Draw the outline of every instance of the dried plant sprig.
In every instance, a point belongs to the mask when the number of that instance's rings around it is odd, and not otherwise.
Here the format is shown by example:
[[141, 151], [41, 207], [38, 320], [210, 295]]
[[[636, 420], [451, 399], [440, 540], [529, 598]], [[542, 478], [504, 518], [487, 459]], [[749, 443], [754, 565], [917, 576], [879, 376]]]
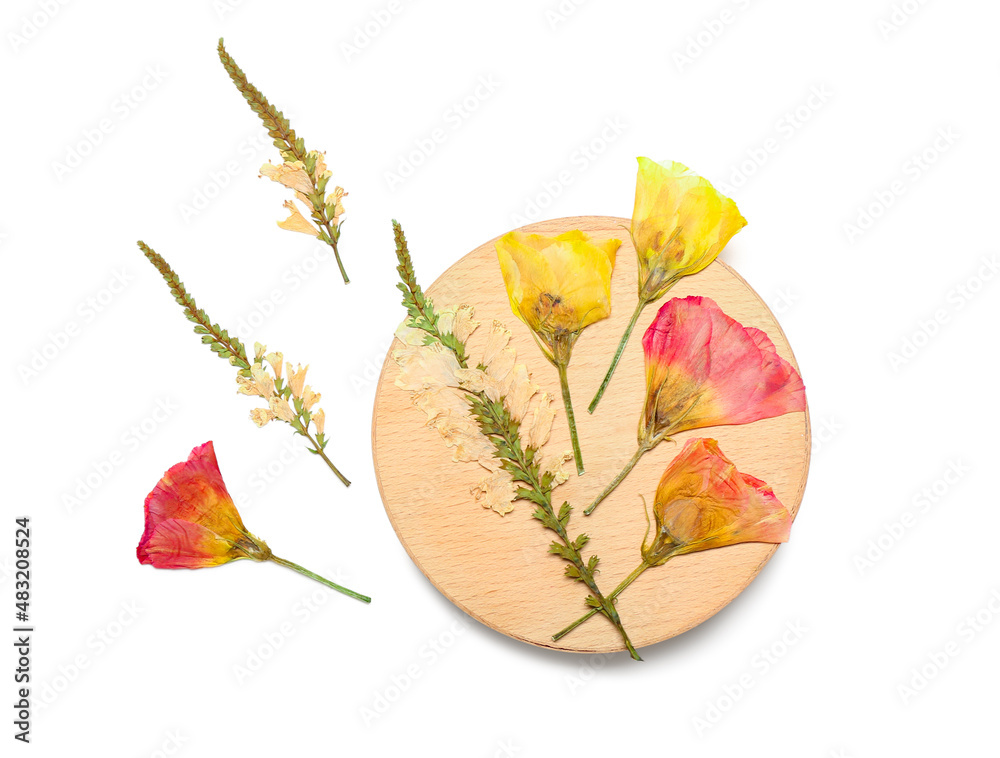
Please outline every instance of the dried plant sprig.
[[293, 190], [296, 198], [311, 211], [311, 222], [302, 216], [294, 202], [286, 201], [284, 205], [290, 216], [277, 224], [283, 229], [304, 233], [317, 237], [332, 248], [345, 283], [350, 282], [338, 250], [344, 209], [342, 199], [347, 193], [338, 185], [330, 193], [325, 192], [332, 174], [328, 172], [322, 152], [306, 150], [304, 142], [296, 133], [281, 111], [271, 105], [264, 95], [253, 85], [226, 50], [221, 37], [218, 44], [218, 56], [234, 84], [264, 125], [279, 151], [284, 163], [278, 166], [268, 163], [261, 167], [261, 174]]
[[[552, 542], [548, 551], [567, 561], [565, 575], [586, 585], [591, 593], [585, 601], [588, 606], [603, 613], [616, 627], [630, 655], [637, 660], [641, 659], [631, 642], [614, 605], [601, 592], [594, 577], [599, 561], [597, 555], [584, 559], [582, 552], [590, 540], [585, 533], [572, 539], [568, 530], [572, 509], [568, 502], [563, 502], [557, 512], [553, 504], [552, 491], [555, 485], [555, 475], [551, 472], [543, 472], [539, 463], [538, 449], [523, 441], [520, 434], [520, 422], [513, 417], [502, 396], [491, 398], [485, 390], [477, 391], [463, 387], [467, 394], [472, 416], [478, 424], [481, 432], [493, 445], [502, 467], [519, 486], [516, 491], [517, 497], [532, 502], [537, 506], [532, 516], [557, 535], [558, 540]], [[393, 227], [401, 281], [398, 286], [403, 294], [403, 304], [408, 314], [408, 325], [426, 333], [425, 344], [432, 347], [439, 345], [453, 353], [460, 369], [468, 369], [468, 359], [464, 341], [440, 329], [440, 317], [417, 283], [405, 236], [400, 224], [394, 220]]]
[[[308, 366], [294, 369], [287, 363], [287, 378], [283, 379], [281, 364], [283, 357], [281, 353], [266, 354], [266, 347], [256, 342], [252, 361], [247, 355], [244, 345], [217, 324], [213, 323], [204, 310], [198, 308], [195, 301], [166, 260], [141, 240], [138, 246], [168, 284], [176, 302], [182, 306], [185, 316], [195, 324], [194, 330], [211, 350], [239, 369], [237, 375], [238, 391], [242, 394], [261, 397], [268, 402], [268, 408], [257, 408], [250, 412], [250, 418], [259, 428], [276, 419], [289, 424], [297, 434], [306, 438], [313, 446], [308, 451], [320, 456], [337, 477], [348, 487], [350, 482], [326, 455], [325, 449], [329, 441], [325, 433], [325, 412], [315, 407], [321, 395], [304, 384]], [[268, 365], [274, 375], [267, 373]]]

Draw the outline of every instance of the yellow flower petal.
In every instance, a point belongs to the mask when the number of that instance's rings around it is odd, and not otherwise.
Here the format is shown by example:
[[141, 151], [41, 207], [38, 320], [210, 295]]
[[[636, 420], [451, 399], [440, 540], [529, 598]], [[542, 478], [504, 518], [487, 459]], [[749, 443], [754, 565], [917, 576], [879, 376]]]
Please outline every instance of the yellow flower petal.
[[315, 189], [309, 175], [306, 171], [303, 163], [299, 161], [287, 162], [280, 165], [274, 165], [269, 162], [263, 165], [260, 170], [261, 175], [303, 194], [310, 195], [314, 193]]
[[319, 235], [319, 230], [309, 221], [302, 215], [293, 201], [288, 200], [284, 202], [284, 207], [288, 210], [290, 215], [285, 220], [277, 222], [278, 226], [286, 230], [303, 233], [315, 237]]

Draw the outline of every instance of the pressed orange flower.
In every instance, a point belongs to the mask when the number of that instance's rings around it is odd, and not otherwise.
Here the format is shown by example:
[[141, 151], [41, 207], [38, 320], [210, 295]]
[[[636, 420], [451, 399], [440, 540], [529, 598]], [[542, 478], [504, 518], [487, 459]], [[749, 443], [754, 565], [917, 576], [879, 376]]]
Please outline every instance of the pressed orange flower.
[[295, 570], [351, 597], [368, 602], [370, 598], [331, 582], [291, 562], [275, 556], [265, 542], [251, 534], [244, 525], [223, 480], [215, 455], [213, 443], [209, 441], [193, 449], [187, 460], [170, 468], [147, 497], [145, 503], [145, 529], [137, 549], [137, 557], [140, 563], [167, 569], [195, 569], [216, 566], [236, 560], [249, 559], [258, 562], [271, 561]]
[[606, 375], [588, 410], [593, 413], [613, 374], [640, 314], [647, 305], [659, 299], [682, 277], [698, 273], [712, 263], [731, 238], [747, 223], [740, 213], [734, 201], [718, 192], [710, 183], [679, 162], [659, 162], [640, 156], [633, 215], [630, 233], [638, 257], [638, 303]]
[[530, 328], [544, 355], [558, 369], [578, 474], [584, 474], [583, 464], [568, 385], [567, 370], [573, 346], [584, 328], [611, 315], [610, 281], [620, 240], [613, 239], [593, 243], [582, 231], [574, 230], [552, 237], [511, 231], [496, 242], [499, 262], [513, 313]]
[[788, 540], [792, 517], [766, 483], [750, 475], [740, 473], [735, 466], [722, 452], [715, 439], [690, 439], [664, 472], [658, 486], [653, 510], [655, 531], [648, 543], [644, 540], [642, 551], [645, 563], [651, 566], [660, 565], [673, 556], [746, 542], [782, 543]]
[[[618, 585], [610, 597], [615, 599], [648, 568], [661, 565], [674, 556], [748, 542], [780, 543], [788, 541], [792, 520], [791, 515], [766, 483], [750, 475], [741, 473], [723, 453], [714, 439], [690, 439], [665, 470], [657, 487], [653, 511], [655, 531], [644, 538], [641, 549], [642, 563]], [[597, 613], [595, 609], [558, 633], [552, 639], [557, 640]]]
[[801, 377], [793, 366], [777, 354], [774, 345], [762, 330], [743, 326], [727, 315], [709, 297], [672, 298], [662, 306], [643, 338], [646, 370], [646, 398], [638, 433], [639, 449], [623, 470], [584, 512], [589, 514], [621, 482], [642, 456], [662, 441], [682, 431], [712, 426], [743, 424], [806, 409], [805, 390]]

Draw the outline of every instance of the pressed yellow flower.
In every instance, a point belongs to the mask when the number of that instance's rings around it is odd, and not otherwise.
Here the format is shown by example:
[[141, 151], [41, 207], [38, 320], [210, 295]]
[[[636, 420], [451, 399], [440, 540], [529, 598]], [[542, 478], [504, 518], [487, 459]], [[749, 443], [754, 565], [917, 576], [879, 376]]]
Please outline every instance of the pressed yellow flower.
[[639, 297], [651, 302], [662, 296], [678, 278], [700, 272], [715, 259], [728, 242], [747, 222], [740, 213], [734, 201], [718, 192], [709, 181], [697, 175], [680, 162], [657, 162], [640, 156], [631, 232], [639, 263]]
[[593, 414], [613, 374], [640, 314], [646, 305], [659, 299], [682, 277], [698, 273], [712, 263], [731, 238], [747, 223], [739, 211], [734, 201], [717, 191], [710, 182], [678, 162], [657, 162], [645, 157], [639, 157], [634, 207], [630, 233], [638, 257], [638, 303], [604, 379], [588, 409]]
[[294, 202], [290, 200], [286, 200], [282, 205], [289, 211], [289, 215], [286, 219], [276, 222], [278, 226], [285, 230], [302, 233], [315, 237], [319, 236], [319, 229], [304, 217]]
[[324, 410], [320, 409], [312, 414], [312, 421], [315, 426], [318, 435], [322, 435], [324, 433], [325, 423], [325, 414]]
[[511, 231], [495, 244], [512, 311], [541, 339], [543, 349], [550, 361], [568, 360], [570, 349], [583, 328], [610, 315], [610, 281], [620, 240], [613, 239], [595, 243], [583, 232], [575, 230], [553, 237]]
[[609, 316], [611, 311], [611, 277], [620, 240], [613, 239], [593, 243], [582, 231], [574, 230], [552, 237], [511, 231], [496, 242], [496, 248], [512, 311], [531, 329], [544, 354], [558, 369], [578, 474], [582, 474], [584, 470], [568, 386], [567, 371], [573, 345], [584, 328]]

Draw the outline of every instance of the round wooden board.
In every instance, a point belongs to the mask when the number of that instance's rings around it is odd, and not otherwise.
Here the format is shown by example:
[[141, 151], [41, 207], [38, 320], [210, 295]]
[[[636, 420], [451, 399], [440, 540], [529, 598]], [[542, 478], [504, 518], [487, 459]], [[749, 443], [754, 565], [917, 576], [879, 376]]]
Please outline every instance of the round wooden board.
[[[794, 515], [804, 492], [810, 452], [810, 431], [807, 411], [739, 426], [716, 427], [683, 433], [646, 454], [630, 475], [591, 517], [581, 513], [635, 451], [637, 426], [645, 392], [642, 334], [667, 298], [701, 294], [713, 298], [726, 313], [744, 325], [760, 328], [773, 340], [780, 355], [796, 365], [790, 346], [768, 307], [740, 276], [718, 260], [699, 274], [682, 279], [665, 298], [645, 309], [605, 396], [593, 416], [587, 410], [636, 302], [637, 259], [628, 234], [629, 219], [590, 216], [558, 219], [527, 225], [521, 231], [553, 235], [577, 228], [597, 239], [622, 239], [612, 279], [612, 317], [586, 328], [575, 347], [568, 372], [586, 473], [556, 488], [554, 498], [574, 505], [569, 534], [589, 533], [591, 540], [585, 552], [600, 555], [599, 585], [607, 593], [641, 561], [639, 549], [647, 526], [640, 494], [651, 504], [660, 475], [688, 437], [713, 437], [739, 470], [765, 480]], [[478, 505], [469, 490], [487, 472], [476, 463], [457, 463], [436, 430], [425, 426], [425, 414], [411, 405], [409, 393], [394, 386], [399, 369], [388, 355], [377, 388], [372, 430], [375, 470], [386, 511], [406, 551], [435, 587], [462, 610], [501, 633], [546, 648], [591, 653], [624, 650], [618, 632], [604, 618], [594, 618], [555, 644], [550, 636], [585, 612], [586, 587], [563, 576], [564, 561], [546, 551], [553, 535], [530, 516], [532, 505], [515, 500], [515, 510], [503, 517]], [[737, 545], [683, 556], [644, 573], [618, 601], [619, 612], [636, 648], [669, 639], [708, 619], [735, 598], [759, 572], [778, 546], [757, 543]], [[504, 322], [512, 333], [511, 344], [537, 384], [554, 396], [559, 410], [549, 444], [558, 452], [571, 449], [556, 371], [542, 356], [526, 326], [511, 313], [492, 239], [454, 264], [426, 291], [438, 308], [467, 303], [475, 306], [476, 318], [483, 323], [469, 344], [474, 360], [491, 318]], [[421, 241], [410, 241], [419, 276]]]

